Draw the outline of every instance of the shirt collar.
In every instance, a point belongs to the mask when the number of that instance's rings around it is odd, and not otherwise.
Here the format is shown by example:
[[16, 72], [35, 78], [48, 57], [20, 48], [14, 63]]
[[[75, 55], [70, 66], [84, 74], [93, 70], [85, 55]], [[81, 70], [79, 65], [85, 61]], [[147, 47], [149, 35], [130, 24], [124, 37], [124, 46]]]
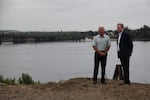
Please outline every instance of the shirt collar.
[[99, 35], [100, 38], [104, 38], [105, 37], [105, 33], [103, 36]]
[[119, 31], [119, 35], [122, 35], [122, 33], [124, 30], [120, 32]]

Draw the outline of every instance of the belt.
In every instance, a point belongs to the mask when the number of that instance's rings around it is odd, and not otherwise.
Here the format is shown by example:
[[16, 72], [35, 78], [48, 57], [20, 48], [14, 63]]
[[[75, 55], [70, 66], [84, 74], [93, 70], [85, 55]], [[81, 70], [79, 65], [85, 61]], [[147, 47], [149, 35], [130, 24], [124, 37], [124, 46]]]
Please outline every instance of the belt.
[[104, 51], [99, 51], [102, 52], [106, 52]]

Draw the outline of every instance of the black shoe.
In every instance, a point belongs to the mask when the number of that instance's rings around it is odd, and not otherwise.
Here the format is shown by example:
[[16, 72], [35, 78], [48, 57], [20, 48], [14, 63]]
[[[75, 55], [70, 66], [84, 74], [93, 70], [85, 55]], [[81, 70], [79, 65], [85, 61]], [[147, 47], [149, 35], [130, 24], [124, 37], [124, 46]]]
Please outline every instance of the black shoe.
[[124, 82], [124, 84], [128, 84], [129, 86], [130, 82]]
[[97, 84], [97, 81], [93, 81], [93, 84]]
[[125, 83], [120, 83], [119, 86], [128, 85], [130, 85], [130, 82], [123, 82]]
[[106, 82], [101, 82], [101, 84], [106, 85]]
[[101, 80], [101, 84], [106, 84], [105, 80]]
[[124, 85], [124, 83], [120, 83], [117, 85], [122, 86]]

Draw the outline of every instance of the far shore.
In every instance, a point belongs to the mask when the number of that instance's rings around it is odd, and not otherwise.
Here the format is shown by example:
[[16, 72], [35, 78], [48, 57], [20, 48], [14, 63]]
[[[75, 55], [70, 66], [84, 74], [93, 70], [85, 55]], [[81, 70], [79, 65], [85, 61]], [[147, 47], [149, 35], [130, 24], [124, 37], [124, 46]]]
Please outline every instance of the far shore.
[[[92, 42], [92, 40], [85, 40], [75, 41], [71, 40], [68, 40], [64, 41], [53, 41], [39, 42], [30, 42], [32, 41], [24, 43], [20, 43], [6, 42], [1, 42], [2, 45], [13, 44], [20, 44], [33, 43], [46, 43], [50, 42], [48, 43], [53, 42]], [[133, 41], [146, 42], [150, 42], [150, 39], [132, 39]], [[109, 40], [113, 41], [117, 41], [117, 39], [110, 38], [112, 39]]]

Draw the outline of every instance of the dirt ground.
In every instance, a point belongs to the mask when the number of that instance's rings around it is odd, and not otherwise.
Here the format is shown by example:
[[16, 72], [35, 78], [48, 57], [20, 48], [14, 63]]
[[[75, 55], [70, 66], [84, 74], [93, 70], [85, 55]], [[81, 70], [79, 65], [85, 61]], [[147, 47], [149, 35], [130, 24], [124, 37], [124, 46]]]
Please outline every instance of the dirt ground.
[[0, 100], [150, 100], [150, 84], [143, 84], [135, 83], [131, 83], [131, 85], [122, 85], [124, 86], [117, 85], [122, 81], [110, 80], [106, 80], [107, 85], [100, 84], [100, 82], [96, 85], [92, 84], [92, 80], [89, 78], [76, 78], [65, 81], [61, 81], [57, 83], [51, 82], [45, 84], [29, 85], [12, 85], [0, 84]]

